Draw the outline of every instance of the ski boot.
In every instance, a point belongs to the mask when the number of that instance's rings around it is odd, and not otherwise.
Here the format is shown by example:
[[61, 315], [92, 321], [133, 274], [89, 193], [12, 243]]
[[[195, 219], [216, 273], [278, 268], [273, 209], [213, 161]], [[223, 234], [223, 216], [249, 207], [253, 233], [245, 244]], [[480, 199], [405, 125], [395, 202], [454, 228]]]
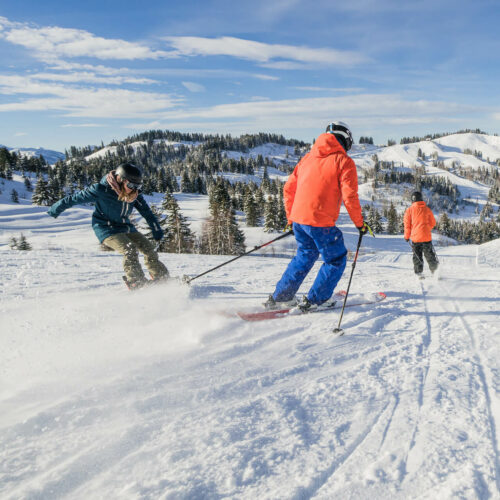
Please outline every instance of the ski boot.
[[268, 298], [266, 302], [263, 303], [264, 308], [267, 310], [275, 310], [288, 309], [292, 308], [297, 305], [298, 301], [296, 297], [288, 301], [284, 301], [278, 302], [276, 301], [271, 293]]

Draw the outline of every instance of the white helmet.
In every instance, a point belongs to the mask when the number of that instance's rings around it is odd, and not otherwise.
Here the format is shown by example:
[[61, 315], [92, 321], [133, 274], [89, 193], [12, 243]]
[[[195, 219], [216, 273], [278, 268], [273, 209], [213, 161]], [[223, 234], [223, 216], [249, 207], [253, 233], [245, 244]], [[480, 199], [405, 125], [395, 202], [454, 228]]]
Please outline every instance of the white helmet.
[[334, 135], [338, 138], [341, 138], [346, 151], [350, 150], [353, 143], [353, 137], [348, 125], [340, 121], [332, 122], [326, 127], [326, 132]]

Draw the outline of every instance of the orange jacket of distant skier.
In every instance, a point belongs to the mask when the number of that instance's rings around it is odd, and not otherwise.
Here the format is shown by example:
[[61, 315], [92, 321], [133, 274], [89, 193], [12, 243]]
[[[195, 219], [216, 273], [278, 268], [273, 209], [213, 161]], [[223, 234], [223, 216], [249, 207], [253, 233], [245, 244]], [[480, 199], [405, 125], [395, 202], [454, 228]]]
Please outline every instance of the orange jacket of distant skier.
[[284, 187], [284, 195], [285, 207], [288, 221], [318, 227], [329, 227], [334, 226], [338, 217], [341, 204], [343, 202], [354, 224], [358, 227], [363, 226], [363, 220], [361, 208], [358, 196], [358, 183], [355, 163], [347, 154], [334, 136], [328, 133], [323, 133], [317, 139], [310, 152], [304, 156], [294, 169]]
[[432, 240], [431, 230], [436, 224], [435, 218], [432, 212], [424, 201], [416, 201], [406, 211], [404, 215], [404, 239], [411, 239], [414, 243], [424, 242], [428, 242]]

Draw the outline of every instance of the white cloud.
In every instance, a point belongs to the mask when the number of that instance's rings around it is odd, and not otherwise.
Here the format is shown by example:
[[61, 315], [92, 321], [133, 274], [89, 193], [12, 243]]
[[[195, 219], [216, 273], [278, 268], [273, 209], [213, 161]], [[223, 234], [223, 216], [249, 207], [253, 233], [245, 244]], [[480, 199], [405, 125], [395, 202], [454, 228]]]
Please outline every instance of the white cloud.
[[318, 92], [359, 92], [363, 90], [363, 89], [359, 87], [347, 88], [322, 87], [317, 86], [299, 86], [295, 87], [291, 87], [294, 89], [303, 91]]
[[86, 123], [76, 124], [68, 123], [70, 124], [66, 124], [59, 126], [62, 128], [89, 128], [104, 127], [107, 126], [103, 124], [91, 123]]
[[90, 57], [101, 59], [120, 59], [125, 60], [148, 59], [155, 59], [169, 57], [175, 57], [175, 54], [154, 50], [143, 44], [117, 39], [108, 39], [96, 36], [85, 30], [57, 27], [38, 27], [29, 25], [25, 23], [13, 23], [4, 18], [0, 18], [0, 37], [13, 44], [20, 45], [30, 50], [35, 57], [46, 62], [55, 62], [61, 58]]
[[182, 101], [167, 94], [135, 91], [123, 89], [91, 88], [74, 87], [51, 83], [46, 83], [25, 77], [0, 75], [0, 92], [6, 95], [14, 95], [21, 94], [43, 96], [38, 98], [23, 98], [12, 102], [0, 104], [0, 112], [11, 111], [63, 111], [66, 116], [110, 118], [153, 117], [158, 113], [179, 105]]
[[184, 81], [183, 80], [182, 85], [190, 91], [194, 93], [203, 92], [205, 91], [205, 87], [202, 85], [197, 83]]
[[113, 85], [132, 84], [152, 84], [157, 82], [155, 80], [144, 78], [137, 78], [129, 76], [99, 76], [91, 72], [73, 72], [71, 73], [37, 73], [29, 75], [33, 79], [49, 81], [55, 81], [73, 83], [92, 83]]
[[275, 76], [268, 75], [262, 74], [253, 74], [255, 75], [251, 75], [255, 78], [263, 80], [276, 81], [280, 80], [280, 78]]
[[[177, 111], [168, 111], [159, 115], [156, 126], [173, 127], [177, 124], [191, 124], [191, 127], [200, 126], [201, 130], [207, 130], [202, 124], [210, 124], [213, 131], [234, 130], [246, 131], [323, 129], [326, 123], [334, 119], [340, 119], [355, 127], [381, 126], [411, 124], [454, 123], [459, 117], [472, 116], [485, 110], [480, 108], [448, 102], [436, 101], [412, 101], [395, 94], [374, 95], [370, 94], [348, 96], [294, 99], [275, 101], [254, 101], [220, 105], [195, 109], [184, 109]], [[135, 124], [133, 128], [147, 128], [150, 124], [145, 123], [141, 125]]]
[[336, 50], [329, 48], [311, 48], [307, 47], [265, 43], [231, 37], [208, 38], [200, 37], [169, 37], [165, 39], [175, 50], [181, 56], [228, 56], [255, 61], [267, 67], [286, 69], [297, 68], [297, 63], [304, 64], [353, 66], [367, 61], [366, 57], [356, 52]]

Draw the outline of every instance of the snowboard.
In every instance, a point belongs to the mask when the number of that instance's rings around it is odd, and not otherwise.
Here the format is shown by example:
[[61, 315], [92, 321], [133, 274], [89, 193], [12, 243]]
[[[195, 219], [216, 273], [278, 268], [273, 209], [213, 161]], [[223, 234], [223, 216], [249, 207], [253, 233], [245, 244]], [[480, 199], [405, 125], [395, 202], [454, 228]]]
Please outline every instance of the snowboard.
[[[246, 321], [261, 321], [308, 314], [327, 312], [334, 310], [338, 310], [342, 308], [346, 293], [345, 291], [335, 293], [329, 301], [329, 305], [320, 307], [309, 311], [302, 312], [297, 308], [289, 308], [276, 310], [244, 311], [236, 311], [237, 316]], [[349, 294], [345, 307], [351, 307], [369, 304], [374, 304], [380, 302], [386, 298], [385, 292], [378, 292], [374, 293], [367, 293]]]

